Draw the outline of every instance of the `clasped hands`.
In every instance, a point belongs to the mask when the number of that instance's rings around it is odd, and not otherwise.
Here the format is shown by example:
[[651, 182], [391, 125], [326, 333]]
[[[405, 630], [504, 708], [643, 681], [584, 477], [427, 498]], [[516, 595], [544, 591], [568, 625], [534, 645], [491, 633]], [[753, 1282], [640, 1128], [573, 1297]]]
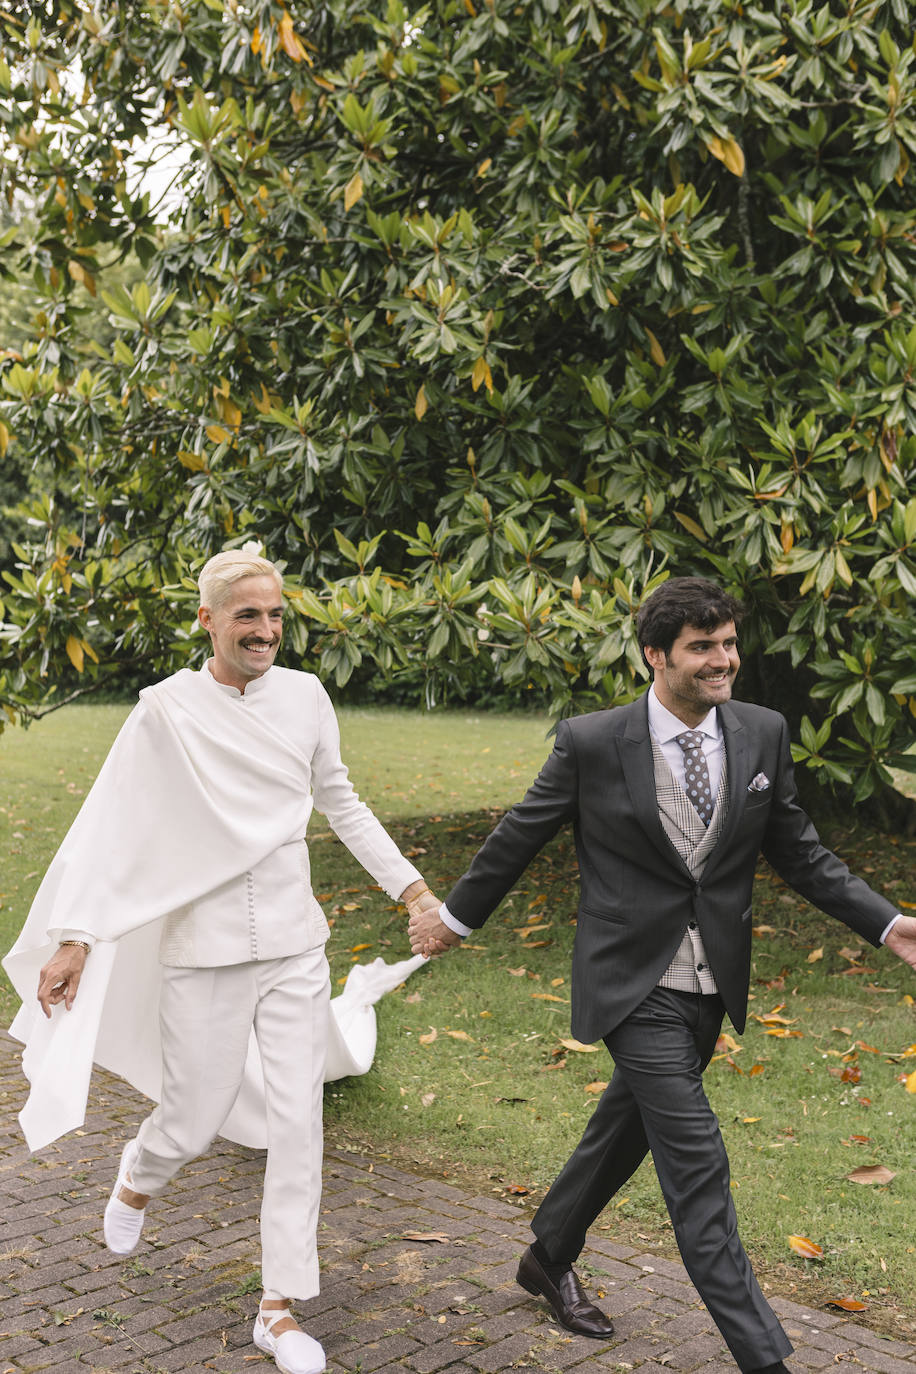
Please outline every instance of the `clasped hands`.
[[439, 956], [461, 943], [461, 937], [442, 922], [439, 916], [441, 901], [428, 889], [424, 889], [421, 893], [406, 900], [405, 904], [409, 913], [408, 932], [412, 952], [430, 958]]

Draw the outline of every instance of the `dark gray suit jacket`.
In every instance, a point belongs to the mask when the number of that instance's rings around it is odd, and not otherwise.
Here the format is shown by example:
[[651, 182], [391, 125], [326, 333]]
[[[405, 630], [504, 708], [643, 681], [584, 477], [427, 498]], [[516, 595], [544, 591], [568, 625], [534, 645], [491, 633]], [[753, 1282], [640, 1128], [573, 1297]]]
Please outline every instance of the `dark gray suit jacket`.
[[[689, 922], [696, 919], [724, 1005], [739, 1033], [746, 1021], [751, 945], [751, 894], [757, 857], [761, 852], [784, 880], [807, 899], [875, 945], [897, 909], [873, 890], [823, 845], [796, 796], [787, 722], [777, 711], [733, 701], [718, 708], [727, 755], [729, 809], [722, 832], [697, 883], [664, 833], [658, 814], [646, 697], [629, 705], [561, 721], [551, 755], [523, 799], [504, 816], [445, 900], [450, 911], [466, 925], [479, 929], [544, 844], [567, 822], [573, 823], [580, 874], [580, 898], [572, 969], [572, 1031], [587, 1044], [609, 1033], [651, 991], [670, 963]], [[758, 773], [770, 781], [763, 790], [747, 790]]]

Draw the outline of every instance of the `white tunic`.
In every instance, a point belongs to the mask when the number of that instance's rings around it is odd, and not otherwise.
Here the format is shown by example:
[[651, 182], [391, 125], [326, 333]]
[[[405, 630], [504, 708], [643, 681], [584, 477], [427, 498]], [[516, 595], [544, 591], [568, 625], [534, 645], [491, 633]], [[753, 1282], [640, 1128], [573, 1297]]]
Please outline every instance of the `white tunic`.
[[[315, 676], [274, 666], [241, 693], [217, 683], [206, 668], [198, 674], [186, 669], [142, 692], [36, 894], [24, 930], [3, 963], [24, 1004], [10, 1031], [26, 1043], [22, 1064], [32, 1089], [19, 1120], [33, 1151], [82, 1123], [93, 1059], [157, 1099], [160, 1081], [158, 1017], [159, 961], [186, 966], [209, 966], [302, 953], [327, 939], [327, 926], [311, 888], [305, 834], [313, 803], [321, 809], [338, 835], [378, 883], [394, 898], [420, 876], [355, 792], [340, 757], [338, 725], [328, 696]], [[60, 1003], [46, 1019], [34, 999], [39, 973], [63, 931], [84, 930], [95, 943], [70, 1013]], [[258, 1063], [251, 1062], [252, 1081], [239, 1097], [246, 1121], [228, 1121], [223, 1133], [246, 1144], [260, 1144]], [[334, 1025], [329, 1028], [331, 1061], [349, 1058]], [[395, 986], [382, 966], [377, 986]], [[399, 982], [420, 960], [400, 965]]]

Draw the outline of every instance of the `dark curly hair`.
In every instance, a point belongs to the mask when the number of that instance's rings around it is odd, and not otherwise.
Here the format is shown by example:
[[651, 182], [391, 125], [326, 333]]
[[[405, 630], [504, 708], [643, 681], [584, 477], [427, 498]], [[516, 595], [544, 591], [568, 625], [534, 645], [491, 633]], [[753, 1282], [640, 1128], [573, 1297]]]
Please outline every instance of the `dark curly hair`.
[[744, 608], [741, 603], [713, 583], [700, 578], [690, 577], [675, 577], [663, 583], [640, 608], [636, 617], [638, 640], [645, 661], [645, 648], [650, 647], [663, 650], [666, 657], [685, 624], [708, 633], [731, 620], [738, 627], [744, 614]]

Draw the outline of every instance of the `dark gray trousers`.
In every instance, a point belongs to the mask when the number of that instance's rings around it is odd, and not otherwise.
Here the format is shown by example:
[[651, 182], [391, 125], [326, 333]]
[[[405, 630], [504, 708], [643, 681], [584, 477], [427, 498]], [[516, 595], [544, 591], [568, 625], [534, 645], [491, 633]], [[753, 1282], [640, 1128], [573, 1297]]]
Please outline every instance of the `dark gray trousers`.
[[702, 1085], [702, 1073], [712, 1056], [724, 1013], [719, 996], [686, 993], [658, 987], [605, 1040], [616, 1065], [613, 1076], [577, 1146], [533, 1218], [532, 1228], [552, 1261], [575, 1261], [591, 1224], [650, 1150], [685, 1267], [741, 1370], [748, 1371], [783, 1359], [793, 1348], [761, 1291], [737, 1232], [737, 1221], [731, 1194], [729, 1166], [719, 1127]]

